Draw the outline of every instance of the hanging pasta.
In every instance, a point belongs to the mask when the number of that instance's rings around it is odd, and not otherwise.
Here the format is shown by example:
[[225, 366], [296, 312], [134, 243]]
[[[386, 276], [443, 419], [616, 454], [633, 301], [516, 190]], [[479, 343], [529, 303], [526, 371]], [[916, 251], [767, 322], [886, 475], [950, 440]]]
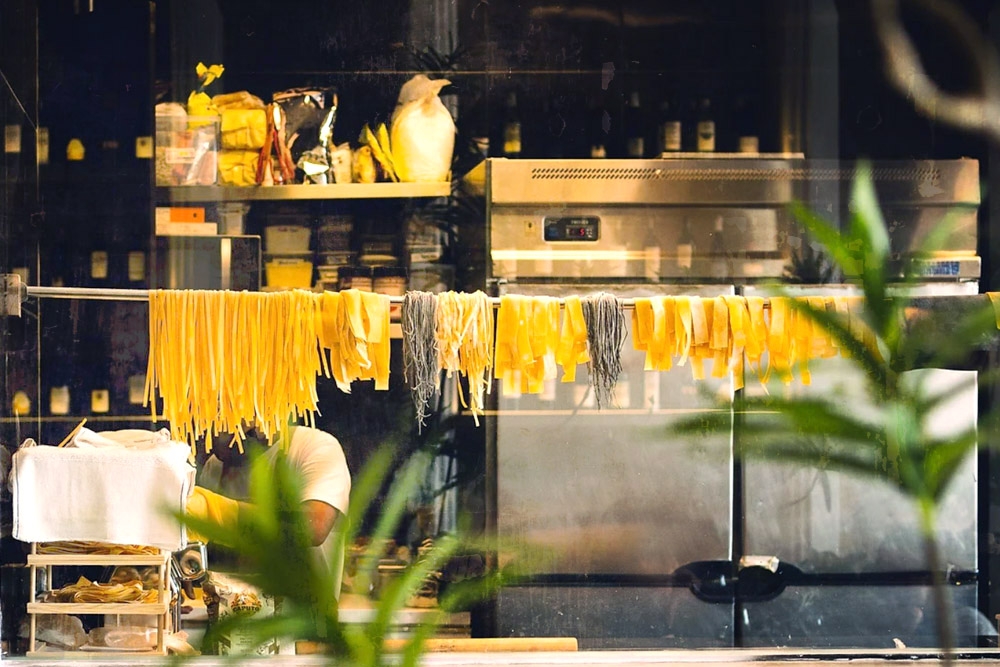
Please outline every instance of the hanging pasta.
[[407, 291], [404, 296], [400, 314], [403, 344], [404, 379], [410, 388], [412, 401], [414, 405], [419, 432], [425, 424], [429, 404], [437, 393], [441, 369], [436, 336], [436, 322], [437, 300], [434, 294], [421, 291]]
[[[390, 301], [387, 295], [350, 289], [339, 292], [324, 292], [320, 298], [316, 320], [321, 323], [317, 328], [318, 341], [321, 349], [320, 360], [322, 371], [327, 377], [333, 377], [338, 387], [346, 393], [350, 393], [352, 381], [373, 379], [376, 390], [388, 390], [389, 366], [391, 344], [389, 331], [390, 321], [389, 311]], [[328, 361], [324, 355], [330, 355]]]
[[497, 319], [495, 350], [495, 373], [506, 395], [516, 395], [522, 393], [537, 394], [542, 391], [545, 380], [554, 379], [556, 374], [556, 351], [559, 341], [559, 301], [553, 297], [535, 296], [504, 295], [501, 299]]
[[674, 339], [675, 329], [675, 297], [657, 296], [635, 298], [632, 316], [633, 328], [633, 347], [638, 351], [646, 351], [644, 371], [665, 371], [673, 368], [673, 356], [676, 346]]
[[446, 292], [437, 296], [436, 334], [441, 368], [451, 375], [458, 373], [468, 379], [469, 393], [467, 402], [459, 382], [459, 397], [463, 406], [469, 409], [478, 426], [478, 417], [484, 413], [485, 394], [490, 393], [493, 378], [494, 358], [494, 320], [493, 309], [485, 293], [478, 291], [471, 294], [466, 293]]
[[204, 437], [210, 451], [213, 437], [223, 432], [233, 433], [238, 444], [245, 436], [244, 425], [253, 425], [269, 439], [292, 419], [303, 418], [311, 424], [318, 409], [315, 380], [322, 370], [317, 352], [317, 321], [318, 295], [302, 290], [273, 293], [186, 290], [153, 290], [149, 293], [150, 345], [144, 401], [155, 412], [158, 398], [174, 439], [192, 443]]
[[587, 330], [587, 336], [590, 353], [590, 361], [588, 365], [591, 384], [594, 390], [598, 408], [609, 405], [622, 370], [621, 353], [627, 333], [626, 320], [621, 303], [614, 295], [606, 293], [599, 293], [582, 298], [582, 308]]
[[579, 296], [569, 296], [564, 299], [563, 320], [555, 356], [556, 363], [563, 368], [562, 383], [569, 383], [575, 382], [577, 366], [582, 363], [589, 363], [590, 359], [588, 352], [587, 333], [587, 325], [584, 318], [581, 300]]

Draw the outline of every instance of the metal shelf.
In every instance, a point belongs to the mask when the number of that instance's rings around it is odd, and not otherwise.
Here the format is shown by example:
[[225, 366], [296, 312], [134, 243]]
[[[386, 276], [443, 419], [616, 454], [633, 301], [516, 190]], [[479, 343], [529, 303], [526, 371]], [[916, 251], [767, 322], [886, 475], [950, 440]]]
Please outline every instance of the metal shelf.
[[449, 196], [451, 192], [451, 181], [430, 183], [360, 183], [321, 185], [307, 185], [299, 184], [275, 186], [236, 187], [228, 186], [196, 186], [156, 187], [156, 201], [161, 204], [182, 203], [244, 201], [337, 200], [405, 198], [432, 198]]

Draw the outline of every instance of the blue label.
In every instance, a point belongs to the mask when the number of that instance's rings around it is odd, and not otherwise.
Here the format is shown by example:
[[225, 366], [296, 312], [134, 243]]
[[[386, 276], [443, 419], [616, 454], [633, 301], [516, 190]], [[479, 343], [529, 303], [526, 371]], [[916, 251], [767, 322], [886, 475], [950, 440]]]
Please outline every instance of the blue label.
[[959, 276], [960, 264], [958, 261], [930, 261], [921, 263], [920, 275], [929, 276]]

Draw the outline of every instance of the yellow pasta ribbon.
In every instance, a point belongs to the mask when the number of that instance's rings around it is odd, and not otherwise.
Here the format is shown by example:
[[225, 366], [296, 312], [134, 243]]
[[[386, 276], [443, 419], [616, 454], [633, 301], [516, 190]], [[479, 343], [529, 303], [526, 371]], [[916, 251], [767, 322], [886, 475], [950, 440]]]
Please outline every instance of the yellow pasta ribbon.
[[561, 332], [556, 353], [556, 363], [563, 368], [562, 382], [566, 383], [575, 382], [577, 365], [589, 362], [586, 325], [582, 309], [582, 304], [579, 296], [569, 296], [564, 299], [563, 319]]

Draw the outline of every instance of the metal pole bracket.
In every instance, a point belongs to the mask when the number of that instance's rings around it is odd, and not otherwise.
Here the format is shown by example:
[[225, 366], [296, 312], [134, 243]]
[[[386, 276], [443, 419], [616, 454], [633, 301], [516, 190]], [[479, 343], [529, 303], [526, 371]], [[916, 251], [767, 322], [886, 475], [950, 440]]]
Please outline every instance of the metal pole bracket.
[[22, 283], [19, 274], [11, 273], [13, 274], [0, 274], [0, 316], [8, 316], [21, 317], [21, 303], [27, 298], [27, 291], [26, 286]]

